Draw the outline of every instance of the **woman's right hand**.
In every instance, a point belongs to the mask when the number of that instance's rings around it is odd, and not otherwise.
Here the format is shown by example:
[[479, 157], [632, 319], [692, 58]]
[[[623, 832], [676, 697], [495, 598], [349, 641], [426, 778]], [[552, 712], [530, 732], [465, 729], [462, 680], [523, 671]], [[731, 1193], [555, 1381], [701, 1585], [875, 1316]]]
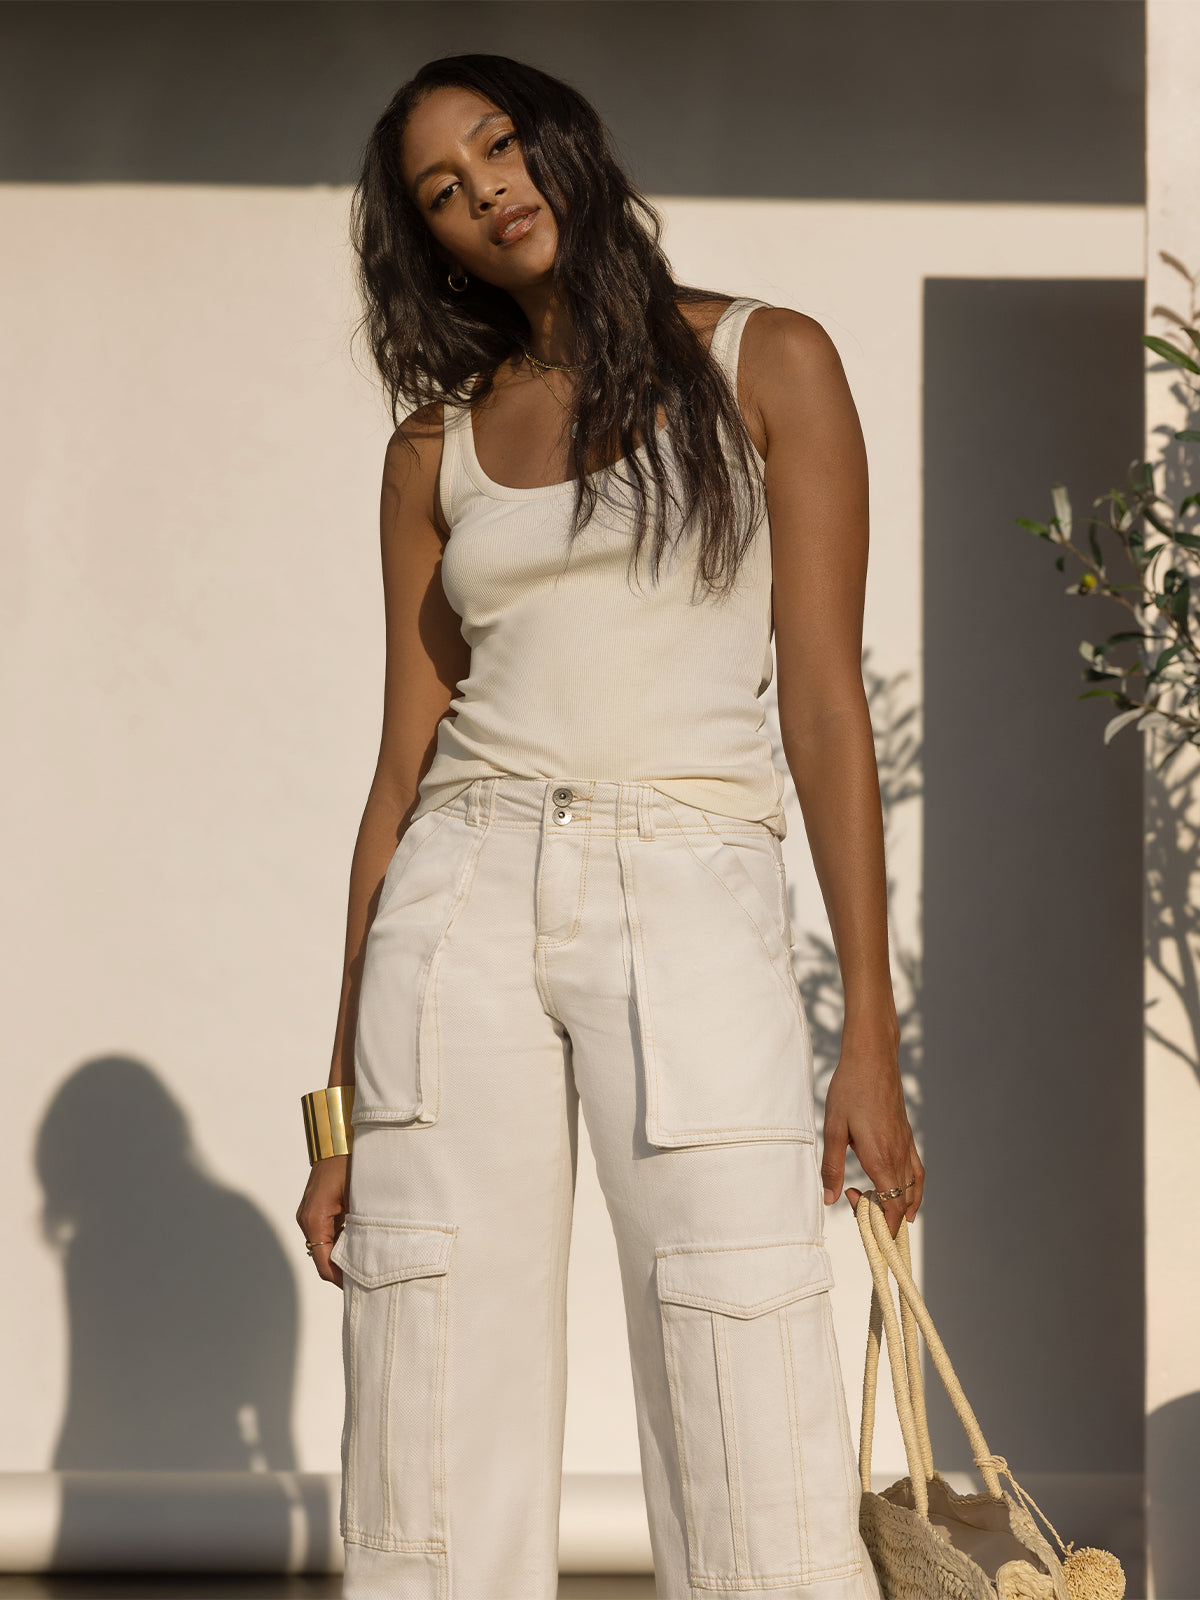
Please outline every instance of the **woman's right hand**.
[[343, 1275], [340, 1268], [329, 1260], [330, 1250], [341, 1230], [347, 1209], [351, 1154], [325, 1156], [312, 1164], [304, 1194], [296, 1213], [296, 1220], [306, 1240], [316, 1241], [310, 1255], [320, 1277], [343, 1287]]

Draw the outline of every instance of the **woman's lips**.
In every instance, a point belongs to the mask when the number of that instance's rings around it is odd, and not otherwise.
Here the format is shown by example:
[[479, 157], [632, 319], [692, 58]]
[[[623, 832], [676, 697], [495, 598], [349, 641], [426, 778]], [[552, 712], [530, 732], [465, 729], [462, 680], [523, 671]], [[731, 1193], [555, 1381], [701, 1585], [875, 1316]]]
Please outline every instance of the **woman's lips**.
[[501, 246], [511, 243], [527, 234], [533, 225], [538, 214], [536, 209], [515, 219], [500, 236], [496, 243]]

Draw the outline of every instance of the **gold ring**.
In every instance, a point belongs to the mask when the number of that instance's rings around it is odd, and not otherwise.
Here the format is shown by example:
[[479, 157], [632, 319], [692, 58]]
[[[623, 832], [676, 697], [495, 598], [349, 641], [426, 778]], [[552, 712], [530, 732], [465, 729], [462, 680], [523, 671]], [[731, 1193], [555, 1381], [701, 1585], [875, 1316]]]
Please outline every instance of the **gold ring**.
[[915, 1185], [915, 1178], [904, 1185], [899, 1187], [895, 1187], [885, 1191], [876, 1191], [878, 1196], [882, 1200], [888, 1200], [897, 1198], [906, 1192], [907, 1190]]

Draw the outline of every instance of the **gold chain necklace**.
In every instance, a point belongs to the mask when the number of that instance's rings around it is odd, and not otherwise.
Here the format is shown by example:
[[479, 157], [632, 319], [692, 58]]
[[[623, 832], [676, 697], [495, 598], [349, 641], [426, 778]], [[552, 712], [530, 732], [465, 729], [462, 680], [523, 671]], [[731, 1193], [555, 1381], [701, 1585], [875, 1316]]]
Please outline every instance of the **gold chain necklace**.
[[[535, 373], [547, 388], [555, 400], [568, 416], [572, 415], [571, 408], [567, 407], [557, 395], [540, 369], [544, 367], [549, 369], [574, 371], [578, 369], [573, 366], [560, 366], [555, 364], [542, 362], [527, 349], [524, 352], [533, 367]], [[570, 432], [572, 437], [577, 436], [578, 424], [578, 419], [572, 421]]]
[[564, 370], [573, 371], [577, 370], [577, 366], [545, 362], [538, 358], [527, 348], [523, 347], [524, 353], [529, 360], [537, 367], [553, 370]]

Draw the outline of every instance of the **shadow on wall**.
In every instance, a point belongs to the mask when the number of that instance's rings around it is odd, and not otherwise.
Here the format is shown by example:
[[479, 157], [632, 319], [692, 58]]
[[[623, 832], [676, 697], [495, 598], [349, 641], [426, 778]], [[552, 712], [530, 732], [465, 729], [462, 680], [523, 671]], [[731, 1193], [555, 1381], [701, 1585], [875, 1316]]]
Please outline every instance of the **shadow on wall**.
[[1197, 853], [1200, 842], [1200, 818], [1196, 816], [1197, 763], [1184, 752], [1165, 771], [1147, 770], [1145, 783], [1146, 835], [1148, 957], [1164, 986], [1178, 998], [1178, 1018], [1188, 1032], [1185, 1041], [1177, 1030], [1159, 1030], [1152, 1010], [1147, 1013], [1147, 1031], [1157, 1044], [1200, 1077], [1200, 977], [1194, 953], [1200, 936], [1200, 864]]
[[[297, 1286], [279, 1239], [255, 1204], [206, 1175], [180, 1105], [154, 1071], [136, 1059], [112, 1055], [87, 1061], [65, 1081], [47, 1108], [36, 1143], [36, 1169], [43, 1191], [42, 1234], [62, 1259], [70, 1347], [65, 1411], [51, 1465], [57, 1470], [294, 1470], [291, 1418], [297, 1333]], [[74, 1546], [93, 1542], [97, 1506], [73, 1502], [68, 1477], [55, 1564], [69, 1564]], [[288, 1512], [281, 1495], [279, 1535], [281, 1566], [288, 1547]]]
[[[1186, 749], [1145, 772], [1147, 954], [1161, 992], [1175, 995], [1173, 1014], [1161, 1027], [1153, 1009], [1147, 1012], [1147, 1034], [1159, 1049], [1200, 1078], [1200, 973], [1196, 959], [1200, 929], [1200, 751]], [[1190, 1393], [1164, 1403], [1148, 1415], [1146, 1428], [1148, 1536], [1155, 1591], [1164, 1600], [1200, 1595], [1200, 1546], [1195, 1533], [1195, 1486], [1200, 1474], [1200, 1393]], [[1175, 506], [1200, 491], [1194, 447], [1173, 439], [1175, 428], [1200, 429], [1200, 408], [1192, 404], [1189, 389], [1181, 381], [1172, 385], [1173, 395], [1187, 410], [1178, 421], [1154, 429], [1159, 438], [1160, 492]], [[1174, 338], [1173, 318], [1195, 325], [1195, 296], [1188, 308], [1153, 307], [1151, 326], [1155, 332]]]
[[[1147, 770], [1145, 781], [1146, 916], [1148, 957], [1163, 987], [1177, 997], [1179, 1021], [1187, 1031], [1186, 1043], [1176, 1027], [1160, 1031], [1152, 1014], [1147, 1019], [1148, 1033], [1160, 1048], [1177, 1057], [1200, 1079], [1200, 975], [1195, 954], [1200, 938], [1200, 750], [1185, 747]], [[1174, 440], [1175, 424], [1156, 427], [1161, 446], [1155, 462], [1163, 468], [1157, 479], [1160, 492], [1173, 507], [1200, 493], [1194, 444]], [[1200, 431], [1200, 406], [1190, 405], [1191, 391], [1180, 381], [1171, 387], [1176, 399], [1189, 407], [1177, 425], [1182, 430]], [[1174, 334], [1173, 327], [1162, 328], [1160, 314], [1168, 308], [1154, 307], [1156, 332]], [[1197, 308], [1193, 297], [1191, 308], [1175, 314], [1194, 326]], [[1196, 510], [1178, 521], [1195, 532]], [[1164, 360], [1155, 370], [1161, 371], [1169, 365]]]
[[1200, 1549], [1192, 1531], [1182, 1538], [1182, 1530], [1195, 1530], [1195, 1487], [1200, 1478], [1200, 1391], [1176, 1399], [1156, 1409], [1147, 1417], [1147, 1451], [1156, 1464], [1155, 1479], [1156, 1491], [1148, 1496], [1147, 1514], [1155, 1593], [1165, 1600], [1177, 1600], [1200, 1593]]
[[[922, 790], [922, 754], [918, 726], [919, 705], [908, 689], [909, 671], [886, 676], [873, 669], [870, 647], [863, 650], [862, 671], [874, 737], [885, 839], [885, 859], [890, 865], [893, 840], [903, 821], [904, 807], [920, 797]], [[838, 958], [828, 933], [803, 930], [797, 949], [797, 978], [812, 1036], [815, 1097], [818, 1121], [823, 1120], [826, 1092], [840, 1056], [844, 1002]], [[887, 899], [893, 987], [901, 1031], [900, 1068], [917, 1148], [924, 1146], [919, 1116], [922, 1039], [921, 953], [898, 925], [895, 913], [895, 880], [888, 872]], [[852, 1149], [847, 1151], [844, 1184], [862, 1189], [873, 1187]], [[793, 883], [788, 883], [792, 917], [799, 926]], [[786, 767], [781, 748], [774, 753], [777, 764]]]

